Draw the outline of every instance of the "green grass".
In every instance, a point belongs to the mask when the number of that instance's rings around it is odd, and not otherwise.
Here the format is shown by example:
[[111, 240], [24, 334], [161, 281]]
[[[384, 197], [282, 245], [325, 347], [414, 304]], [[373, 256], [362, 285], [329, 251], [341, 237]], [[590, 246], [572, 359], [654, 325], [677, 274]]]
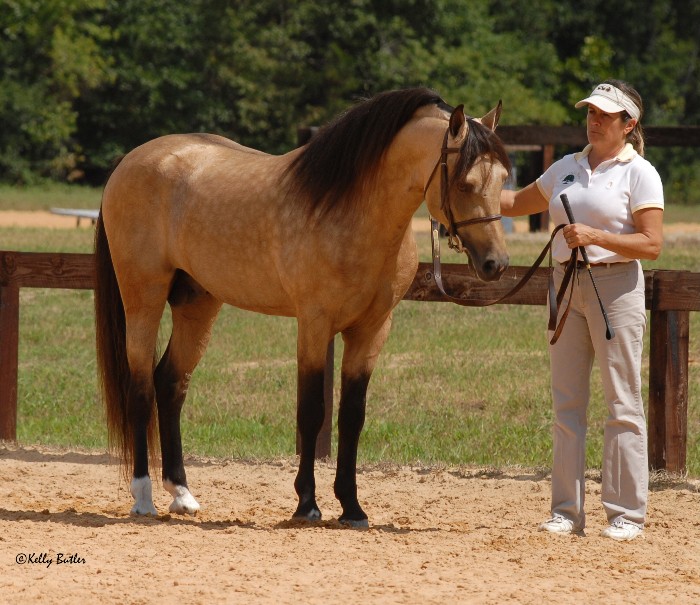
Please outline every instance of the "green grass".
[[84, 228], [63, 228], [57, 229], [18, 227], [0, 227], [0, 250], [14, 250], [32, 252], [60, 252], [81, 253], [92, 252], [94, 233], [92, 229]]
[[17, 210], [28, 211], [49, 210], [53, 207], [80, 208], [99, 208], [102, 192], [100, 188], [62, 184], [49, 184], [39, 187], [19, 187], [7, 185], [0, 185], [0, 210]]
[[[548, 356], [545, 341], [546, 308], [502, 305], [482, 309], [404, 301], [397, 307], [392, 331], [369, 387], [367, 420], [360, 447], [360, 462], [387, 461], [403, 463], [551, 466], [551, 421]], [[296, 325], [294, 319], [269, 317], [225, 306], [215, 326], [212, 342], [194, 377], [183, 415], [183, 439], [186, 453], [221, 457], [266, 458], [293, 455], [295, 447]], [[91, 292], [23, 288], [21, 298], [19, 402], [18, 439], [24, 443], [104, 448], [106, 444], [106, 428], [97, 391]], [[0, 228], [0, 250], [91, 252], [91, 229], [34, 229]], [[688, 463], [690, 476], [700, 476], [700, 317], [691, 314], [688, 433]], [[698, 239], [681, 237], [667, 241], [661, 259], [644, 267], [698, 270]], [[587, 457], [588, 466], [599, 468], [605, 412], [599, 378], [594, 370]], [[508, 243], [513, 265], [531, 264], [547, 238], [541, 234], [508, 235]], [[666, 221], [700, 221], [698, 210], [669, 208]], [[336, 338], [335, 374], [337, 403], [343, 340]], [[419, 247], [422, 260], [429, 260], [428, 234], [420, 234]], [[648, 338], [647, 334], [643, 383], [648, 383]], [[456, 262], [457, 256], [445, 248], [443, 261]], [[164, 318], [163, 339], [169, 324]]]

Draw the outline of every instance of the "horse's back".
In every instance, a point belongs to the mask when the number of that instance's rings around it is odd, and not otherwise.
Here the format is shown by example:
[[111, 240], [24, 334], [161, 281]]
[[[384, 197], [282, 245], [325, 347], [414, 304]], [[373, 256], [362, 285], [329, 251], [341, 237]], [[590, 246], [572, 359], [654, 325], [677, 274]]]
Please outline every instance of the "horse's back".
[[[163, 179], [170, 185], [174, 181], [184, 181], [191, 177], [194, 171], [208, 165], [214, 165], [218, 162], [236, 163], [237, 158], [250, 158], [261, 159], [269, 156], [263, 152], [245, 146], [221, 136], [207, 133], [167, 135], [148, 141], [126, 154], [115, 169], [107, 183], [105, 193], [109, 195], [110, 188], [121, 180], [132, 178], [142, 179], [150, 175], [152, 179]], [[133, 180], [127, 186], [134, 186]]]

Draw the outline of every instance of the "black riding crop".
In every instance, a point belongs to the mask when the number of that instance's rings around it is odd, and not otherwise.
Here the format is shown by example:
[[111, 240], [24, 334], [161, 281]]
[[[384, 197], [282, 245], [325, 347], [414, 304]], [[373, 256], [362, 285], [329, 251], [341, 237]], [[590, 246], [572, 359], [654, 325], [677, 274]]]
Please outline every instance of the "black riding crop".
[[[612, 327], [609, 322], [607, 314], [597, 288], [593, 275], [587, 252], [584, 246], [578, 246], [587, 269], [596, 295], [599, 303], [606, 327], [606, 339], [611, 340], [615, 335], [614, 329]], [[575, 220], [572, 212], [568, 198], [566, 194], [561, 194], [560, 197], [565, 211], [570, 224], [574, 224]]]

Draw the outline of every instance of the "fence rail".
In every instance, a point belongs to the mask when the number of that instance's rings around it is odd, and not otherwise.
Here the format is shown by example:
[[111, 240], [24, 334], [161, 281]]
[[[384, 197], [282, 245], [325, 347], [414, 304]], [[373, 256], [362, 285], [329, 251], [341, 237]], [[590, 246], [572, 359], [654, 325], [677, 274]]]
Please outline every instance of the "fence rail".
[[[685, 271], [652, 270], [645, 272], [646, 307], [650, 310], [649, 393], [648, 433], [650, 468], [682, 473], [686, 468], [688, 389], [688, 356], [690, 311], [700, 311], [700, 273]], [[0, 252], [0, 439], [16, 440], [20, 288], [27, 287], [76, 289], [93, 289], [95, 277], [92, 254]], [[480, 282], [466, 265], [443, 264], [443, 281], [453, 295], [476, 302], [495, 298], [506, 293], [514, 282], [524, 274], [526, 267], [510, 267], [500, 282]], [[404, 300], [431, 302], [446, 302], [435, 285], [430, 264], [421, 263]], [[526, 286], [504, 304], [546, 305], [548, 270], [540, 268]], [[327, 415], [317, 449], [317, 457], [330, 455], [330, 419], [333, 407], [332, 362], [327, 364], [326, 407]], [[332, 342], [329, 348], [329, 360], [333, 354]]]

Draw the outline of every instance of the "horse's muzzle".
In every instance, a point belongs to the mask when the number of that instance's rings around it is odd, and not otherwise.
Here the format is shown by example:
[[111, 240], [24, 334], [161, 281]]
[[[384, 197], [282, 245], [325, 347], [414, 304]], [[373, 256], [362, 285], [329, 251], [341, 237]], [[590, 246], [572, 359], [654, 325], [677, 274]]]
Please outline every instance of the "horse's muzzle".
[[509, 265], [509, 257], [506, 255], [501, 257], [489, 256], [477, 266], [475, 263], [474, 267], [480, 279], [484, 281], [495, 281], [499, 280]]

